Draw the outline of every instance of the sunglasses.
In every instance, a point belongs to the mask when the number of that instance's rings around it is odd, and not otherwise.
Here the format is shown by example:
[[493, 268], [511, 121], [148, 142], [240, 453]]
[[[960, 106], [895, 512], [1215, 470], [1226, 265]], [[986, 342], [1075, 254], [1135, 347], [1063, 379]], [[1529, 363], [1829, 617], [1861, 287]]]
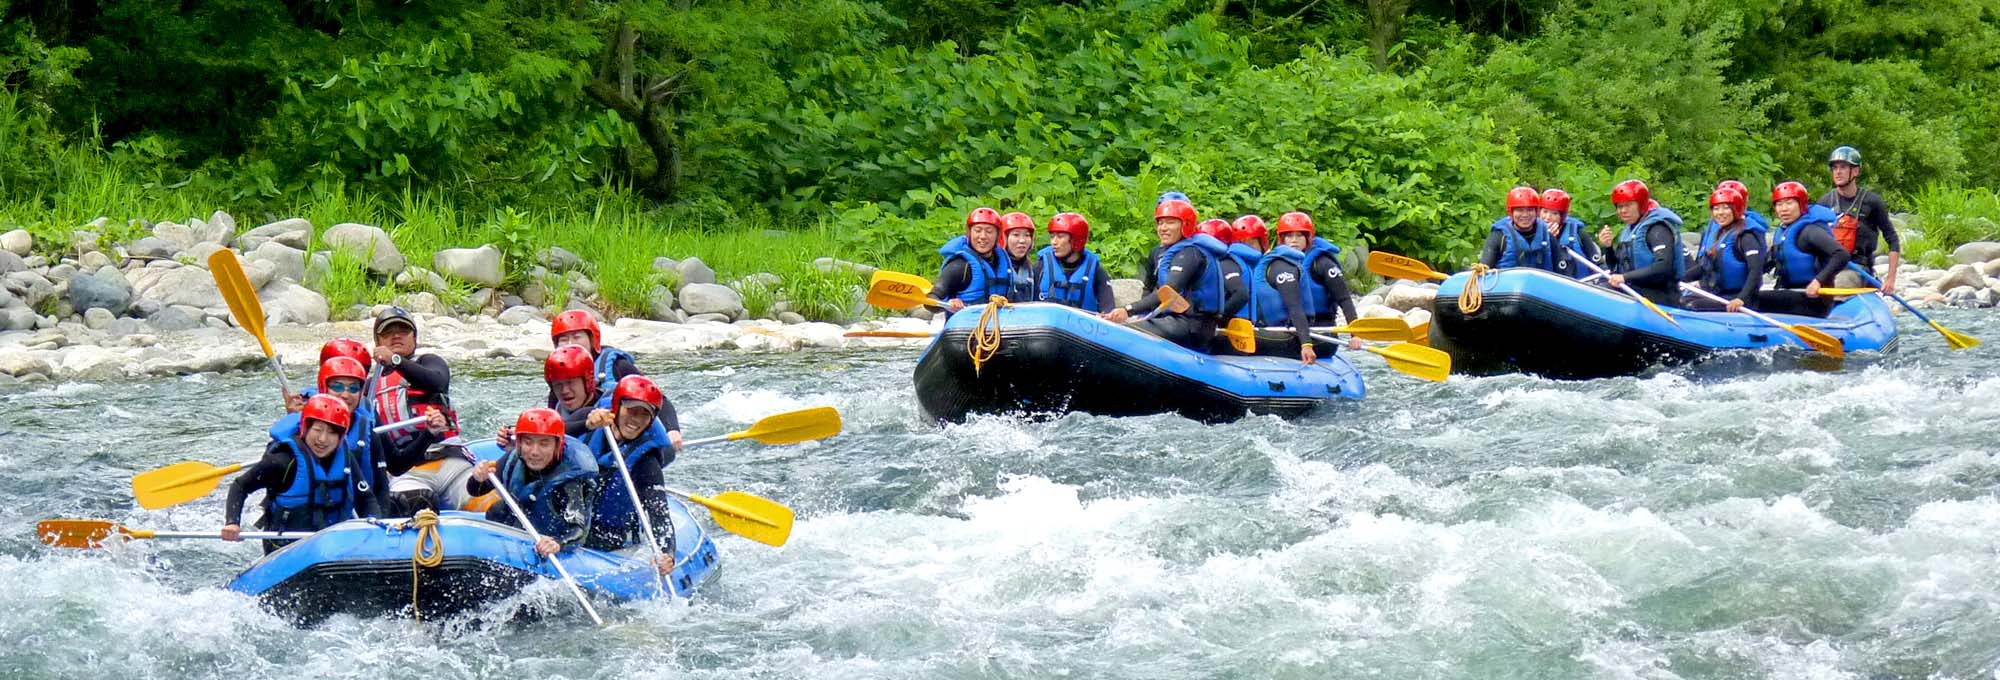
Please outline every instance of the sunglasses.
[[363, 392], [363, 385], [359, 383], [334, 382], [327, 385], [326, 390], [329, 393], [353, 393], [357, 394]]

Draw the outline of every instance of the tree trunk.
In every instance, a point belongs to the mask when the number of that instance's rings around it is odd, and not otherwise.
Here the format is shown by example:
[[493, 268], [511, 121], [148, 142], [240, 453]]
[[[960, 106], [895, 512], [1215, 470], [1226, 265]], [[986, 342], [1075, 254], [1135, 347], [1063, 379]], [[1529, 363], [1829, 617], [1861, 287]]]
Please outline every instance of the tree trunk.
[[1390, 68], [1388, 51], [1399, 42], [1403, 20], [1414, 0], [1367, 0], [1369, 21], [1369, 44], [1374, 64], [1378, 71], [1387, 72]]
[[641, 139], [652, 153], [655, 162], [649, 172], [631, 159], [631, 150], [622, 147], [614, 153], [612, 173], [620, 175], [643, 194], [660, 201], [671, 201], [676, 197], [682, 174], [680, 141], [673, 130], [675, 110], [671, 100], [679, 93], [673, 86], [679, 75], [662, 78], [641, 90], [635, 63], [639, 35], [628, 23], [621, 21], [613, 31], [597, 73], [585, 89], [593, 99], [636, 127]]

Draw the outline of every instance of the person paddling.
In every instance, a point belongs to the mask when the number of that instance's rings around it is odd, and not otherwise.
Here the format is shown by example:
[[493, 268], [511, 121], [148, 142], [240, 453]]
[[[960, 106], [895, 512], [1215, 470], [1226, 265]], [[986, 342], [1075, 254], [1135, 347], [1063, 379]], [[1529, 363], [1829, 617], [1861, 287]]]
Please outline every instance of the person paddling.
[[[298, 429], [282, 436], [273, 436], [262, 458], [239, 475], [231, 484], [224, 505], [224, 525], [220, 531], [221, 539], [232, 541], [240, 540], [242, 511], [249, 492], [262, 490], [264, 513], [255, 526], [270, 531], [317, 531], [355, 516], [373, 516], [376, 512], [373, 495], [353, 493], [354, 460], [344, 441], [352, 422], [352, 412], [340, 398], [326, 393], [309, 397], [301, 410]], [[263, 541], [266, 554], [276, 550], [290, 541]]]
[[1087, 249], [1091, 228], [1083, 215], [1072, 212], [1063, 212], [1052, 217], [1049, 225], [1050, 243], [1039, 251], [1039, 282], [1036, 300], [1054, 302], [1094, 313], [1108, 312], [1115, 304], [1110, 275], [1103, 267], [1096, 253]]
[[[681, 446], [658, 416], [667, 400], [657, 384], [643, 376], [628, 376], [615, 386], [610, 409], [596, 409], [590, 416], [591, 433], [583, 439], [597, 462], [600, 492], [586, 547], [603, 550], [615, 550], [648, 543], [640, 533], [642, 526], [614, 457], [620, 451], [653, 531], [653, 537], [663, 552], [659, 568], [663, 573], [672, 572], [674, 533], [663, 469], [674, 461]], [[617, 447], [611, 445], [615, 435]]]
[[997, 246], [1001, 221], [999, 213], [991, 208], [979, 207], [968, 213], [963, 234], [949, 241], [938, 250], [943, 259], [937, 281], [930, 293], [930, 297], [946, 304], [948, 313], [959, 311], [968, 305], [985, 304], [992, 295], [1007, 296], [1013, 276], [1009, 258], [999, 252]]
[[1606, 253], [1607, 267], [1612, 273], [1606, 279], [1608, 284], [1615, 288], [1628, 284], [1639, 293], [1656, 304], [1678, 306], [1681, 298], [1679, 284], [1684, 277], [1685, 261], [1679, 237], [1682, 221], [1679, 215], [1653, 201], [1648, 187], [1641, 181], [1634, 179], [1617, 183], [1610, 193], [1619, 219], [1626, 225], [1615, 237], [1610, 227], [1603, 227], [1598, 234], [1599, 244], [1610, 249]]
[[1704, 230], [1694, 264], [1684, 273], [1684, 279], [1727, 301], [1719, 304], [1706, 297], [1690, 295], [1685, 301], [1687, 308], [1699, 311], [1738, 311], [1743, 308], [1758, 309], [1759, 292], [1766, 265], [1766, 232], [1763, 227], [1745, 218], [1747, 200], [1743, 193], [1731, 187], [1719, 187], [1710, 194], [1711, 220]]
[[1800, 182], [1785, 182], [1774, 187], [1772, 194], [1774, 215], [1782, 226], [1772, 245], [1772, 256], [1776, 263], [1776, 289], [1760, 294], [1764, 312], [1826, 317], [1834, 304], [1832, 298], [1819, 295], [1820, 288], [1833, 286], [1835, 277], [1848, 265], [1850, 254], [1837, 240], [1833, 231], [1839, 216], [1826, 206], [1810, 202], [1809, 190]]
[[[539, 407], [523, 410], [512, 429], [515, 433], [508, 453], [499, 461], [483, 461], [473, 468], [464, 492], [475, 497], [492, 491], [495, 484], [506, 487], [542, 538], [533, 546], [536, 554], [545, 557], [580, 546], [590, 534], [597, 500], [598, 472], [595, 459], [582, 442], [565, 434], [564, 418], [552, 409]], [[513, 526], [521, 526], [506, 504], [495, 504], [487, 509], [486, 520]]]
[[[629, 352], [603, 344], [600, 325], [588, 310], [572, 309], [558, 314], [551, 324], [551, 337], [553, 346], [558, 349], [565, 346], [579, 346], [589, 351], [594, 367], [594, 380], [601, 390], [608, 392], [620, 380], [628, 376], [641, 374], [634, 358]], [[548, 397], [548, 406], [553, 407], [558, 403], [552, 391]]]
[[[1338, 261], [1339, 248], [1325, 239], [1317, 237], [1316, 228], [1305, 212], [1288, 212], [1280, 217], [1276, 231], [1279, 241], [1256, 265], [1250, 277], [1256, 288], [1257, 301], [1253, 305], [1258, 314], [1254, 321], [1260, 326], [1289, 326], [1298, 348], [1297, 353], [1303, 365], [1316, 364], [1318, 352], [1310, 336], [1312, 326], [1335, 324], [1337, 312], [1351, 322], [1359, 318], [1349, 285]], [[1351, 337], [1346, 345], [1351, 350], [1360, 350], [1361, 342], [1358, 337]]]
[[1132, 315], [1152, 312], [1160, 306], [1158, 288], [1163, 285], [1172, 287], [1191, 303], [1187, 312], [1164, 311], [1134, 324], [1136, 328], [1196, 351], [1205, 351], [1222, 318], [1221, 313], [1233, 303], [1238, 308], [1247, 301], [1247, 288], [1239, 288], [1244, 298], [1228, 301], [1220, 259], [1226, 257], [1227, 247], [1218, 240], [1197, 232], [1196, 214], [1191, 204], [1182, 198], [1167, 197], [1155, 207], [1155, 233], [1160, 245], [1154, 249], [1143, 281], [1147, 292], [1141, 299], [1123, 307], [1116, 307], [1102, 315], [1105, 320], [1124, 324]]

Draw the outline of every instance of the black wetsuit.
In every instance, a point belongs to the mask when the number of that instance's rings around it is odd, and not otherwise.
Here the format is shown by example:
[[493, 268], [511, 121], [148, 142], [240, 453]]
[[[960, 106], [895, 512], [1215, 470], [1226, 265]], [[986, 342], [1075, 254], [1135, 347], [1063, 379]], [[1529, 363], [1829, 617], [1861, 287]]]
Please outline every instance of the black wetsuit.
[[[1800, 249], [1825, 262], [1813, 276], [1823, 287], [1833, 286], [1836, 275], [1846, 268], [1851, 256], [1826, 229], [1802, 229], [1797, 242]], [[1826, 296], [1808, 297], [1802, 289], [1780, 288], [1760, 292], [1760, 311], [1822, 317], [1827, 316], [1834, 304], [1833, 298]]]
[[1888, 211], [1882, 198], [1875, 192], [1859, 188], [1855, 197], [1851, 198], [1842, 197], [1836, 188], [1819, 198], [1818, 204], [1829, 208], [1839, 215], [1852, 215], [1856, 220], [1856, 245], [1851, 257], [1852, 261], [1872, 271], [1880, 240], [1886, 240], [1890, 252], [1901, 252], [1900, 237], [1888, 215]]
[[[1734, 291], [1719, 290], [1720, 273], [1710, 269], [1711, 256], [1705, 252], [1697, 254], [1684, 275], [1683, 280], [1695, 283], [1703, 289], [1725, 299], [1741, 299], [1747, 309], [1759, 309], [1760, 290], [1767, 259], [1766, 255], [1767, 245], [1762, 235], [1739, 227], [1729, 245], [1744, 262], [1748, 273], [1741, 288]], [[1690, 295], [1685, 300], [1685, 308], [1697, 311], [1716, 311], [1725, 309], [1725, 305], [1700, 296]], [[1713, 257], [1724, 257], [1720, 252]]]
[[[1143, 281], [1148, 292], [1141, 299], [1125, 307], [1129, 315], [1142, 316], [1159, 307], [1158, 285], [1170, 285], [1178, 291], [1191, 291], [1206, 271], [1208, 258], [1199, 248], [1191, 247], [1180, 250], [1170, 264], [1169, 280], [1161, 282], [1155, 280], [1158, 259], [1165, 247], [1156, 247], [1148, 261]], [[1136, 328], [1197, 351], [1205, 351], [1220, 321], [1220, 317], [1191, 310], [1183, 314], [1163, 312], [1149, 319], [1132, 322]], [[1248, 290], [1239, 274], [1233, 287], [1225, 279], [1223, 309], [1239, 309], [1248, 302]]]
[[[581, 546], [591, 531], [599, 488], [595, 477], [585, 476], [561, 484], [551, 491], [551, 507], [556, 508], [568, 529], [563, 535], [549, 535], [539, 526], [535, 531], [555, 540], [565, 549]], [[487, 509], [485, 517], [488, 521], [516, 527], [522, 526], [507, 504], [499, 501]], [[468, 495], [475, 497], [493, 491], [493, 481], [499, 480], [496, 472], [486, 483], [469, 477], [466, 484]], [[540, 478], [543, 474], [527, 469], [528, 483]], [[529, 499], [516, 498], [517, 503], [527, 504]]]
[[[278, 526], [275, 504], [278, 498], [293, 485], [298, 471], [295, 466], [297, 460], [291, 449], [274, 440], [268, 446], [262, 458], [247, 468], [231, 482], [225, 501], [225, 525], [241, 525], [242, 512], [249, 492], [261, 490], [264, 494], [261, 503], [265, 513], [256, 524], [257, 528], [274, 531], [296, 530], [315, 531], [325, 527], [313, 526]], [[348, 491], [353, 494], [354, 509], [357, 516], [370, 517], [379, 515], [375, 494], [353, 493], [351, 482]], [[291, 542], [265, 540], [262, 545], [267, 554]], [[315, 459], [323, 475], [337, 473], [328, 466], [335, 458], [331, 457], [323, 461]]]
[[[1627, 284], [1656, 304], [1678, 306], [1682, 298], [1675, 272], [1674, 261], [1667, 258], [1683, 258], [1678, 230], [1671, 223], [1655, 222], [1648, 226], [1645, 236], [1645, 245], [1653, 253], [1653, 261], [1645, 267], [1622, 273]], [[1617, 273], [1620, 265], [1618, 249], [1614, 247], [1603, 250], [1607, 270]]]

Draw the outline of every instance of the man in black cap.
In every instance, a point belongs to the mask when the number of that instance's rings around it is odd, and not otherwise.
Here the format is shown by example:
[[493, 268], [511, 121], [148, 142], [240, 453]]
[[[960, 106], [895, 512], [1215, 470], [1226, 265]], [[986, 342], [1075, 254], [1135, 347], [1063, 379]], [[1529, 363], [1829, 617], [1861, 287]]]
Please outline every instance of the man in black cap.
[[464, 486], [460, 477], [471, 469], [469, 455], [454, 439], [458, 433], [458, 420], [449, 398], [450, 369], [443, 358], [434, 354], [416, 355], [417, 327], [408, 311], [393, 305], [375, 316], [373, 357], [380, 372], [374, 396], [379, 422], [392, 423], [438, 411], [444, 414], [448, 427], [442, 435], [435, 435], [420, 426], [387, 432], [390, 445], [384, 457], [389, 473], [397, 477], [390, 483], [391, 512], [406, 516], [421, 508], [458, 509], [459, 494], [450, 494], [448, 489]]

